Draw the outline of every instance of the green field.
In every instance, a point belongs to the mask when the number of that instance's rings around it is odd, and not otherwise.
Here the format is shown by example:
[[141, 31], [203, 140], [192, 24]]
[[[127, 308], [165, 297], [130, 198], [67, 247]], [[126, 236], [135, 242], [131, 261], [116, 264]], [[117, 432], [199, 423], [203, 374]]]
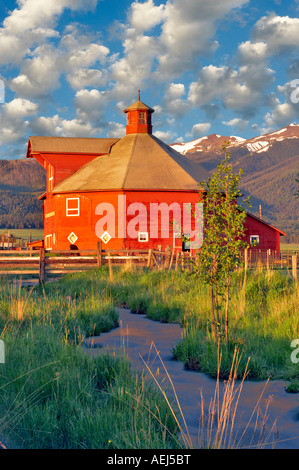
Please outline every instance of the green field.
[[292, 251], [297, 250], [295, 251], [299, 251], [299, 244], [297, 243], [285, 244], [281, 243], [281, 250], [283, 251], [287, 250]]
[[8, 232], [12, 235], [13, 235], [17, 238], [21, 238], [25, 240], [28, 240], [31, 232], [31, 240], [34, 241], [36, 240], [43, 239], [44, 234], [43, 229], [0, 229], [0, 235], [2, 235]]

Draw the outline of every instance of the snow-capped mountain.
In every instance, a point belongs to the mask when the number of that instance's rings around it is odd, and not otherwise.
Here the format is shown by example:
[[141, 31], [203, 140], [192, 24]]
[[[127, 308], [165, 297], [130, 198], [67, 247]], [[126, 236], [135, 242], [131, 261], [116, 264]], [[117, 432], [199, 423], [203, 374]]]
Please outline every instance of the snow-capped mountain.
[[241, 181], [241, 187], [243, 194], [251, 196], [252, 212], [257, 215], [259, 214], [259, 206], [261, 206], [263, 218], [288, 234], [287, 240], [299, 242], [299, 224], [298, 199], [294, 194], [298, 189], [297, 179], [299, 172], [299, 125], [293, 123], [279, 130], [248, 139], [236, 136], [222, 136], [218, 134], [213, 134], [185, 143], [175, 143], [170, 145], [176, 150], [211, 172], [215, 170], [223, 155], [223, 146], [225, 142], [230, 142], [231, 162], [236, 171], [240, 168], [244, 171]]
[[183, 143], [175, 143], [170, 146], [177, 151], [185, 155], [189, 153], [200, 152], [220, 151], [222, 148], [225, 142], [230, 142], [232, 146], [238, 145], [247, 140], [243, 138], [236, 136], [224, 136], [217, 134], [210, 134], [212, 135], [202, 137], [198, 139], [189, 142]]
[[299, 139], [299, 125], [292, 123], [282, 129], [246, 140], [245, 138], [237, 136], [224, 136], [217, 134], [213, 134], [185, 143], [175, 143], [171, 145], [176, 151], [185, 155], [200, 152], [222, 151], [222, 148], [225, 142], [230, 142], [230, 148], [240, 148], [245, 149], [250, 152], [255, 152], [259, 153], [268, 151], [274, 143], [283, 141], [287, 139]]

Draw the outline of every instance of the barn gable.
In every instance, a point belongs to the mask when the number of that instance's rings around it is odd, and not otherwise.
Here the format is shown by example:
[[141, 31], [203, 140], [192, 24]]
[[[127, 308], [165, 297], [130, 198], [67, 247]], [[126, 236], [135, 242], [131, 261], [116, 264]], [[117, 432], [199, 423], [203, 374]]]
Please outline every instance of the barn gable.
[[47, 172], [47, 191], [51, 191], [56, 184], [70, 176], [80, 168], [95, 158], [108, 153], [111, 147], [118, 139], [75, 138], [61, 137], [30, 136], [27, 148], [27, 158], [34, 158], [44, 167]]

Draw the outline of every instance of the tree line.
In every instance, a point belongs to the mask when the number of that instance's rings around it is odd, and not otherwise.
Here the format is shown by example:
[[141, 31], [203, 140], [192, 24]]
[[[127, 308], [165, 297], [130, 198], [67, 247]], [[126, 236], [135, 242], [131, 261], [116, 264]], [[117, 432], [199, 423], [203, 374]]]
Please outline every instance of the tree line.
[[5, 191], [0, 191], [0, 228], [10, 228], [14, 229], [19, 228], [19, 229], [28, 228], [43, 228], [43, 217], [41, 205], [41, 202], [37, 199], [40, 193]]

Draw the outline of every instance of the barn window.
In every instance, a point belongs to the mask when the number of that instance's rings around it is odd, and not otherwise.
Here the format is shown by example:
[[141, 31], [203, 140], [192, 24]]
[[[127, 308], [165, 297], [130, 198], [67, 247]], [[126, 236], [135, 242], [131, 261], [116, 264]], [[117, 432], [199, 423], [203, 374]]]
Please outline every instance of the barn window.
[[144, 112], [139, 112], [139, 124], [146, 124], [146, 113]]
[[259, 235], [251, 235], [250, 238], [250, 245], [253, 246], [257, 246], [259, 243]]
[[54, 167], [51, 165], [49, 165], [49, 176], [48, 180], [49, 186], [49, 190], [50, 192], [53, 188], [54, 184]]
[[45, 237], [45, 248], [46, 250], [50, 250], [52, 249], [53, 235], [51, 234], [46, 236]]
[[79, 198], [67, 198], [66, 201], [66, 216], [79, 216], [80, 214], [80, 203]]
[[148, 232], [139, 232], [138, 235], [138, 241], [141, 242], [147, 242], [148, 240]]

